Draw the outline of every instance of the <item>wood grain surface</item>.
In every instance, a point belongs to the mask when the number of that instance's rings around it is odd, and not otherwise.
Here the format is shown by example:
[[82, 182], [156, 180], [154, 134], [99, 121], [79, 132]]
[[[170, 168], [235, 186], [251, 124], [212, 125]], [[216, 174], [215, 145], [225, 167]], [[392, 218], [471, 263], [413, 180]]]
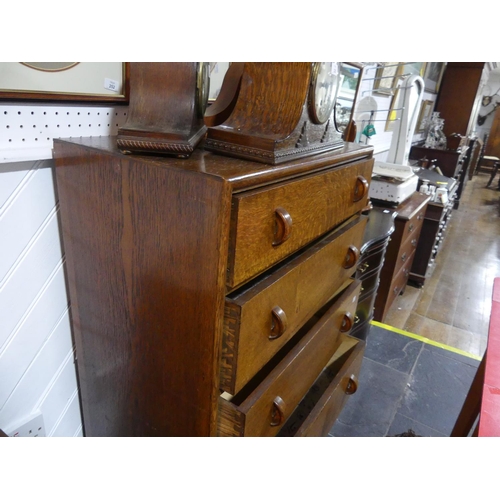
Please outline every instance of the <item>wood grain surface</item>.
[[172, 169], [160, 169], [128, 157], [100, 154], [60, 142], [56, 144], [56, 170], [67, 264], [85, 430], [87, 436], [185, 436], [213, 434], [218, 393], [218, 372], [224, 295], [223, 280], [227, 254], [226, 248], [230, 193], [228, 185], [220, 179]]

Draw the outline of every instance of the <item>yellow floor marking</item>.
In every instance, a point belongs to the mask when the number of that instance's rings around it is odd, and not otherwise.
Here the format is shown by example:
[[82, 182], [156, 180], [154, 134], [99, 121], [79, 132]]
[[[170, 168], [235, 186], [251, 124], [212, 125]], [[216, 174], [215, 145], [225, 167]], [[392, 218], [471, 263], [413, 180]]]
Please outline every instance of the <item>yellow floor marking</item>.
[[371, 323], [375, 326], [406, 336], [420, 341], [458, 354], [464, 356], [480, 361], [482, 358], [467, 352], [432, 340], [388, 325], [372, 320]]

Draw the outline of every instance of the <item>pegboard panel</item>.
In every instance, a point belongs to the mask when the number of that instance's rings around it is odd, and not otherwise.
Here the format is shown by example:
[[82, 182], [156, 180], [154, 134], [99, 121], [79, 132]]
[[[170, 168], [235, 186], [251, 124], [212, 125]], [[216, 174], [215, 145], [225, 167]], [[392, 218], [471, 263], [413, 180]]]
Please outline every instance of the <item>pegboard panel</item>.
[[37, 104], [28, 105], [17, 103], [10, 104], [0, 104], [0, 151], [4, 159], [29, 156], [30, 152], [40, 159], [51, 157], [54, 138], [75, 138], [80, 137], [117, 135], [117, 130], [126, 123], [128, 106], [63, 105]]

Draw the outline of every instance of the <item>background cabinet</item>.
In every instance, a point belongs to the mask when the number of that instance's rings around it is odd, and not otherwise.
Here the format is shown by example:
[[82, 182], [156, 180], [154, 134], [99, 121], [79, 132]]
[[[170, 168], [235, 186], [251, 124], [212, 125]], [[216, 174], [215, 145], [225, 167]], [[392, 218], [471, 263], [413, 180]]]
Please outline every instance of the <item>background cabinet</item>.
[[484, 84], [485, 66], [485, 62], [449, 62], [446, 66], [435, 107], [435, 111], [440, 112], [440, 117], [444, 119], [444, 126], [443, 130], [446, 136], [457, 133], [468, 138], [479, 113], [482, 87]]
[[449, 178], [456, 179], [457, 183], [456, 190], [454, 196], [454, 209], [458, 208], [462, 191], [468, 178], [467, 173], [472, 152], [474, 147], [475, 141], [471, 141], [471, 146], [464, 146], [457, 150], [442, 150], [431, 148], [427, 148], [420, 146], [413, 146], [410, 151], [410, 160], [415, 161], [425, 158], [429, 160], [435, 160], [435, 164], [440, 168], [444, 176]]
[[421, 235], [417, 248], [416, 254], [410, 271], [409, 280], [418, 286], [422, 286], [431, 270], [445, 237], [452, 214], [458, 185], [455, 181], [449, 188], [449, 199], [446, 205], [436, 202], [430, 202], [427, 207], [425, 213]]

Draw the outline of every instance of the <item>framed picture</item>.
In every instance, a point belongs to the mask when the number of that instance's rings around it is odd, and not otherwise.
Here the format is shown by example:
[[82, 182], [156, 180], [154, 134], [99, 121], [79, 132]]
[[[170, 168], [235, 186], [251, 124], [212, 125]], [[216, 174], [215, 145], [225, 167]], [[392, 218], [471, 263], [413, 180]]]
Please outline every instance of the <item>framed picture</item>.
[[129, 87], [129, 63], [116, 62], [1, 62], [0, 67], [0, 99], [28, 99], [32, 100], [71, 101], [119, 102], [128, 101]]
[[422, 77], [424, 76], [426, 63], [424, 62], [407, 62], [409, 63], [404, 63], [402, 74], [409, 75], [418, 75]]
[[427, 62], [425, 67], [424, 76], [423, 76], [425, 84], [425, 91], [433, 93], [438, 93], [443, 74], [446, 66], [446, 62]]
[[431, 115], [433, 109], [434, 101], [428, 100], [423, 100], [421, 104], [420, 110], [416, 126], [415, 133], [421, 133], [425, 132], [426, 125], [426, 121]]
[[396, 62], [384, 62], [378, 64], [375, 77], [373, 89], [374, 93], [391, 96], [394, 95], [394, 90], [396, 78], [401, 74], [402, 68], [402, 63]]

